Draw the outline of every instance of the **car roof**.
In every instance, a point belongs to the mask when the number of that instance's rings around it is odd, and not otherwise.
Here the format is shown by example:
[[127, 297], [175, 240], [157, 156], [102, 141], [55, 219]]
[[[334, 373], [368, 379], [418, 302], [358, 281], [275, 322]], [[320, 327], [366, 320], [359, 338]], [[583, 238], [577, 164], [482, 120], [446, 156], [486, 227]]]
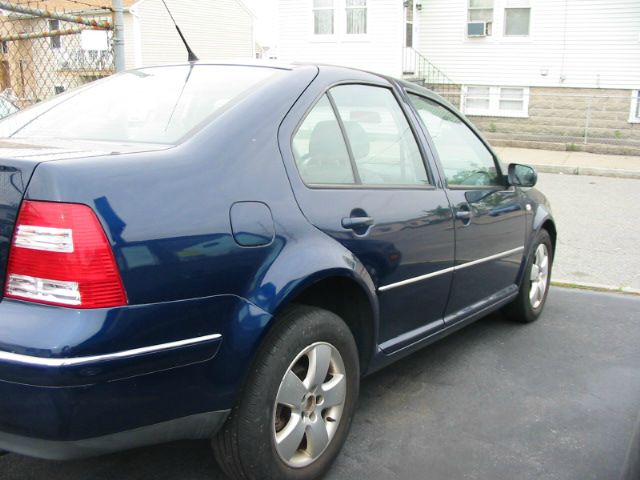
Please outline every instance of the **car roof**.
[[338, 72], [342, 71], [346, 76], [351, 72], [356, 72], [373, 76], [396, 84], [401, 88], [418, 93], [442, 102], [455, 109], [456, 107], [436, 92], [418, 84], [375, 72], [347, 66], [330, 64], [315, 62], [284, 62], [276, 60], [266, 59], [222, 59], [217, 61], [207, 61], [185, 62], [173, 64], [161, 65], [156, 65], [139, 68], [142, 69], [175, 66], [188, 66], [192, 65], [213, 66], [231, 66], [248, 67], [271, 68], [281, 70], [287, 70], [291, 71], [303, 68], [331, 69]]

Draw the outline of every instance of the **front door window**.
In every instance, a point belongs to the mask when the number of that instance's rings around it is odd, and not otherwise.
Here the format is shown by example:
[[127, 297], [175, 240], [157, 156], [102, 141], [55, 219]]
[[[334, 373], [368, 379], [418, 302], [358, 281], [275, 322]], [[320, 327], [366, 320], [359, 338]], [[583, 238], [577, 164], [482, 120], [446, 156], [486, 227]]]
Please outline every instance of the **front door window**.
[[432, 139], [438, 154], [449, 187], [477, 187], [498, 186], [502, 185], [502, 179], [495, 162], [493, 156], [472, 130], [456, 115], [444, 107], [432, 101], [422, 97], [410, 95], [411, 100]]

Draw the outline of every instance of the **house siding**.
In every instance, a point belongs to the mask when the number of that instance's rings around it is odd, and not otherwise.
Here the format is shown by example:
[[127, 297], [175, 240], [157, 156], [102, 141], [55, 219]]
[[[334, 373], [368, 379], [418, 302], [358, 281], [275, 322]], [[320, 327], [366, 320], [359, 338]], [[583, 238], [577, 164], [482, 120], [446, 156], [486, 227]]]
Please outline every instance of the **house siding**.
[[278, 50], [278, 59], [285, 61], [303, 61], [348, 66], [399, 77], [402, 72], [403, 16], [402, 2], [398, 0], [373, 0], [368, 2], [367, 23], [367, 35], [357, 39], [348, 37], [344, 32], [344, 0], [335, 0], [337, 20], [335, 37], [331, 39], [313, 35], [312, 0], [280, 0], [278, 4], [279, 29]]
[[640, 0], [531, 0], [531, 25], [529, 38], [502, 37], [504, 26], [503, 17], [506, 0], [494, 0], [493, 36], [483, 38], [467, 38], [465, 34], [468, 0], [422, 0], [422, 9], [419, 14], [421, 29], [418, 50], [456, 82], [462, 84], [518, 86], [632, 89], [640, 87]]
[[[181, 0], [170, 3], [172, 13], [193, 50], [201, 60], [213, 60], [223, 58], [252, 58], [254, 54], [253, 31], [253, 16], [236, 0], [215, 0], [207, 2], [208, 6], [204, 8], [201, 0]], [[138, 18], [140, 36], [139, 59], [143, 66], [184, 62], [187, 58], [187, 53], [161, 1], [143, 0], [132, 7]], [[135, 42], [135, 23], [132, 18], [128, 26], [126, 42]], [[135, 46], [127, 51], [127, 65], [136, 65]]]

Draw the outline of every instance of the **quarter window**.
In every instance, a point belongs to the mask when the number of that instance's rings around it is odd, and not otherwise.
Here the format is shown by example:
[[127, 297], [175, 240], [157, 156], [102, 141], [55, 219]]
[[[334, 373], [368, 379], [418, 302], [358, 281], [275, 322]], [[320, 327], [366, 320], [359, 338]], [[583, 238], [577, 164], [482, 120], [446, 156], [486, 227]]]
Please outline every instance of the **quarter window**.
[[334, 6], [333, 4], [334, 0], [313, 0], [313, 12], [314, 34], [319, 35], [330, 35], [334, 34]]
[[448, 186], [496, 186], [501, 185], [501, 177], [498, 171], [492, 154], [469, 127], [454, 113], [433, 101], [414, 95], [410, 95], [411, 100], [432, 139], [442, 165]]
[[303, 181], [307, 184], [354, 184], [355, 180], [348, 151], [342, 134], [340, 125], [329, 101], [325, 94], [309, 113], [293, 138], [293, 149], [294, 157]]
[[346, 34], [367, 34], [367, 0], [346, 0]]
[[507, 6], [505, 9], [505, 36], [528, 36], [530, 32], [530, 17], [531, 15], [530, 0], [507, 0]]

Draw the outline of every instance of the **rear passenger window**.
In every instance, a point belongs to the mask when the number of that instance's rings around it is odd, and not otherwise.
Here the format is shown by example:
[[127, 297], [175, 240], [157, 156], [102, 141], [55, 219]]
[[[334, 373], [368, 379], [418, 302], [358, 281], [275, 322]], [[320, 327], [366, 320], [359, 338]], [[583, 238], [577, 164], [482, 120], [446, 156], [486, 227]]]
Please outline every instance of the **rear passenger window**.
[[293, 150], [296, 163], [303, 181], [307, 184], [354, 184], [355, 180], [348, 151], [336, 116], [326, 95], [321, 99], [309, 113], [293, 138]]
[[385, 88], [360, 85], [345, 85], [332, 88], [330, 94], [334, 100], [339, 116], [343, 123], [361, 183], [365, 185], [396, 185], [401, 186], [424, 185], [429, 183], [422, 157], [411, 128], [393, 93]]
[[302, 179], [307, 184], [326, 184], [408, 186], [419, 186], [429, 184], [428, 178], [421, 154], [409, 124], [393, 93], [387, 88], [361, 85], [345, 85], [335, 87], [322, 97], [308, 114], [294, 136], [292, 144], [295, 160]]

